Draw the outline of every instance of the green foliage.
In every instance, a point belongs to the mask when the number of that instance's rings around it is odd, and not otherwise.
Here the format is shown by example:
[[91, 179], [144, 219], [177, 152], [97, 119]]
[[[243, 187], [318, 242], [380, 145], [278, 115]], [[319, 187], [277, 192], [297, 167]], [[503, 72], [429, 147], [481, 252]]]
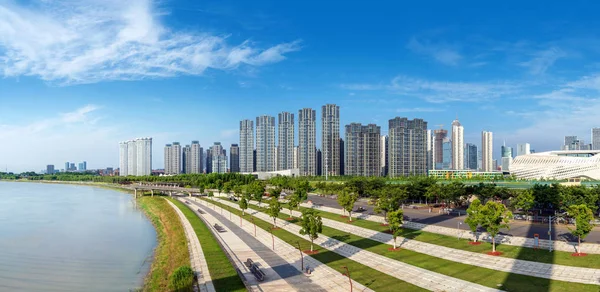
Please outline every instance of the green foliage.
[[278, 187], [275, 188], [270, 190], [270, 192], [269, 192], [271, 197], [279, 198], [282, 192], [282, 189]]
[[535, 198], [533, 194], [533, 190], [528, 189], [520, 191], [511, 201], [511, 204], [513, 208], [517, 209], [521, 209], [527, 212], [528, 211], [534, 207], [535, 203]]
[[274, 227], [276, 227], [276, 219], [279, 215], [280, 212], [282, 208], [280, 203], [278, 199], [278, 197], [272, 197], [269, 202], [269, 205], [267, 209], [267, 214], [271, 216], [269, 217], [272, 217], [274, 222]]
[[569, 207], [568, 211], [569, 217], [575, 218], [576, 224], [575, 229], [571, 230], [571, 233], [578, 238], [583, 239], [590, 233], [593, 228], [592, 224], [590, 223], [593, 219], [593, 215], [592, 210], [584, 204], [580, 205], [573, 205]]
[[390, 211], [387, 215], [387, 220], [394, 239], [394, 248], [396, 248], [395, 243], [397, 236], [398, 236], [402, 233], [402, 229], [401, 229], [403, 222], [403, 209], [399, 209], [394, 211]]
[[303, 210], [302, 217], [300, 222], [301, 228], [298, 232], [302, 235], [307, 235], [311, 241], [311, 251], [313, 251], [313, 241], [318, 238], [318, 234], [322, 232], [322, 219], [318, 212], [313, 209], [308, 208]]
[[181, 266], [174, 271], [171, 276], [169, 286], [170, 291], [185, 292], [189, 291], [193, 291], [194, 272], [191, 267], [187, 266]]
[[[467, 218], [465, 219], [465, 223], [469, 226], [470, 230], [474, 233], [476, 233], [481, 221], [480, 217], [481, 213], [480, 213], [482, 206], [481, 201], [478, 199], [474, 199], [471, 203], [468, 209], [467, 210]], [[477, 237], [476, 240], [477, 242]]]
[[351, 215], [351, 213], [354, 207], [355, 202], [358, 200], [358, 194], [349, 191], [345, 189], [338, 195], [337, 201], [340, 206], [347, 212], [349, 212], [350, 217], [350, 221], [352, 220]]
[[242, 209], [242, 212], [245, 212], [246, 209], [248, 209], [248, 203], [246, 199], [246, 197], [242, 196], [238, 203], [240, 208]]
[[265, 187], [263, 183], [259, 181], [255, 181], [246, 186], [247, 192], [247, 193], [251, 195], [253, 199], [259, 202], [259, 205], [261, 202], [265, 192]]
[[493, 250], [495, 253], [495, 237], [499, 232], [501, 228], [509, 229], [510, 227], [508, 223], [513, 216], [512, 214], [503, 204], [492, 201], [489, 201], [479, 209], [479, 214], [478, 218], [481, 225], [492, 237]]
[[377, 193], [377, 199], [375, 203], [374, 211], [377, 213], [384, 213], [384, 218], [387, 218], [387, 212], [393, 211], [399, 209], [400, 203], [408, 197], [406, 188], [399, 186], [395, 186], [389, 185], [380, 189]]
[[288, 196], [288, 203], [287, 205], [290, 212], [290, 217], [292, 217], [292, 211], [293, 209], [298, 207], [299, 206], [301, 201], [300, 200], [299, 194], [295, 193], [293, 194]]

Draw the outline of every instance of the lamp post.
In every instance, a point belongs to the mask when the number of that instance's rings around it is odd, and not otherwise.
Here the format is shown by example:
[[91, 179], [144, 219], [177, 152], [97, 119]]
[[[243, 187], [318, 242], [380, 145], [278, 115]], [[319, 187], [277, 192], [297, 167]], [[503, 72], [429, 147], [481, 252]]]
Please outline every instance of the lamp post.
[[457, 225], [458, 227], [459, 233], [458, 231], [457, 239], [460, 239], [460, 226], [464, 223], [460, 221], [459, 221]]
[[256, 238], [256, 227], [254, 219], [254, 217], [251, 217], [251, 220], [254, 226], [254, 235]]
[[304, 271], [303, 256], [300, 245], [299, 241], [297, 241], [298, 250], [299, 250], [301, 257], [301, 271]]
[[274, 250], [275, 249], [274, 246], [274, 236], [272, 232], [272, 231], [271, 227], [269, 230], [271, 234], [272, 238], [272, 249]]
[[349, 271], [347, 267], [348, 266], [342, 266], [342, 268], [346, 270], [346, 274], [342, 274], [345, 275], [348, 277], [350, 284], [350, 292], [352, 292], [353, 289], [352, 284], [352, 280], [351, 280]]
[[551, 236], [552, 228], [552, 216], [549, 216], [549, 229], [548, 233], [549, 239], [549, 252], [552, 252], [553, 245], [552, 242], [552, 234]]

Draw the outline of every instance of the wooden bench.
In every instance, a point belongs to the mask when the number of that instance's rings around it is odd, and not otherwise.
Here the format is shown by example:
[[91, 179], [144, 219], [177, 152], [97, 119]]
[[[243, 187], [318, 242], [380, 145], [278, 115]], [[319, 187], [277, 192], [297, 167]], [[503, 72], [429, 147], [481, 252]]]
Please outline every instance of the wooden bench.
[[249, 268], [249, 269], [258, 281], [260, 282], [264, 281], [265, 276], [266, 276], [264, 272], [249, 258], [248, 258], [246, 262], [243, 263]]

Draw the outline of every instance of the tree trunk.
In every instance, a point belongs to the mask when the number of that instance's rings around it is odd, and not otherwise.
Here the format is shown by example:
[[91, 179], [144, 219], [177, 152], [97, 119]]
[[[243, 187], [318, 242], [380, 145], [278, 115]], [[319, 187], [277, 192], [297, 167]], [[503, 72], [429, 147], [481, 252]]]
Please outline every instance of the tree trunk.
[[495, 245], [495, 236], [492, 237], [493, 247], [493, 252], [496, 252]]
[[245, 209], [242, 209], [242, 216], [245, 216]]
[[394, 239], [393, 249], [396, 249], [396, 236], [395, 235], [393, 239]]
[[313, 240], [311, 237], [311, 252], [313, 252]]
[[578, 241], [577, 252], [578, 254], [581, 253], [581, 236], [578, 236]]
[[292, 218], [292, 209], [290, 207], [290, 218]]
[[274, 217], [274, 227], [277, 228], [276, 223], [276, 217]]
[[349, 213], [350, 222], [352, 222], [352, 214], [351, 216], [352, 212], [350, 210]]

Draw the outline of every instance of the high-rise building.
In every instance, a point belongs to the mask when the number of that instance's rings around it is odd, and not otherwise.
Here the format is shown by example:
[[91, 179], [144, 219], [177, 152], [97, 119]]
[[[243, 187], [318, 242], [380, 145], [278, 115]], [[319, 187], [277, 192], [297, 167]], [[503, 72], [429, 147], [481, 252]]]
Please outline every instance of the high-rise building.
[[240, 172], [245, 173], [250, 173], [255, 171], [254, 150], [254, 122], [248, 119], [240, 121], [240, 142], [239, 149], [240, 153], [239, 158], [239, 164]]
[[381, 172], [381, 176], [387, 176], [388, 170], [387, 171], [388, 159], [388, 136], [386, 135], [381, 135], [380, 142], [380, 152], [381, 150], [380, 156]]
[[590, 150], [600, 150], [600, 128], [592, 128], [591, 133], [591, 139], [592, 149]]
[[339, 143], [340, 143], [339, 147], [340, 151], [340, 175], [345, 175], [345, 142], [341, 137]]
[[55, 172], [54, 165], [47, 165], [46, 170], [46, 174], [54, 174]]
[[380, 127], [374, 124], [364, 126], [359, 123], [352, 123], [345, 126], [345, 171], [345, 175], [356, 176], [381, 176], [381, 142]]
[[214, 172], [211, 170], [213, 169], [212, 164], [213, 158], [212, 151], [212, 147], [209, 147], [206, 151], [206, 167], [205, 165], [206, 173], [208, 173], [206, 174]]
[[295, 144], [295, 131], [294, 127], [295, 123], [294, 118], [294, 114], [287, 112], [283, 112], [278, 114], [278, 135], [277, 158], [277, 170], [283, 170], [290, 169], [294, 168], [293, 163], [294, 159], [293, 152]]
[[470, 143], [466, 143], [465, 150], [465, 164], [464, 164], [466, 169], [475, 170], [479, 169], [478, 168], [478, 155], [477, 146], [474, 144]]
[[443, 147], [444, 139], [446, 139], [448, 134], [448, 131], [444, 129], [436, 129], [438, 130], [434, 130], [434, 143], [433, 147], [434, 151], [434, 161], [435, 169], [443, 169]]
[[579, 143], [578, 144], [578, 140], [577, 136], [566, 136], [565, 135], [564, 140], [563, 150], [578, 150], [580, 149], [575, 149]]
[[65, 170], [67, 173], [70, 169], [70, 163], [69, 162], [65, 162]]
[[435, 158], [435, 143], [434, 138], [435, 138], [432, 130], [427, 130], [427, 170], [431, 170], [435, 169], [435, 162], [434, 164]]
[[273, 163], [273, 168], [274, 170], [278, 170], [279, 160], [278, 153], [278, 146], [275, 146], [273, 150], [273, 158], [274, 156]]
[[319, 149], [317, 149], [316, 152], [316, 174], [317, 176], [321, 176], [323, 175], [322, 171], [323, 169], [322, 164], [323, 160], [322, 155], [322, 151]]
[[527, 155], [531, 153], [530, 149], [530, 145], [529, 143], [525, 143], [523, 144], [517, 144], [517, 154], [515, 155], [519, 156], [523, 155]]
[[299, 156], [298, 158], [299, 152], [299, 148], [298, 146], [294, 146], [293, 153], [293, 167], [294, 169], [298, 169], [300, 167], [298, 166], [299, 160]]
[[164, 150], [164, 154], [165, 174], [169, 175], [173, 175], [180, 174], [182, 170], [182, 150], [181, 146], [179, 142], [174, 142], [171, 144], [166, 144]]
[[240, 167], [239, 162], [240, 164], [240, 159], [239, 154], [240, 152], [238, 144], [231, 144], [230, 151], [230, 172], [235, 173], [241, 172], [240, 171]]
[[76, 171], [77, 169], [75, 165], [75, 163], [70, 163], [70, 170], [72, 171]]
[[191, 172], [192, 157], [191, 150], [191, 146], [189, 145], [185, 145], [182, 149], [182, 163], [183, 173], [190, 174]]
[[441, 169], [446, 170], [450, 170], [452, 167], [452, 144], [450, 139], [446, 138], [444, 138], [442, 145], [443, 160], [442, 162]]
[[339, 146], [340, 132], [340, 115], [339, 106], [332, 104], [328, 104], [323, 106], [322, 107], [322, 147], [321, 147], [323, 162], [322, 160], [323, 174], [326, 175], [334, 175], [332, 176], [340, 175], [340, 150]]
[[456, 170], [460, 170], [464, 169], [464, 131], [463, 127], [457, 119], [452, 122], [452, 140], [451, 138], [452, 146], [452, 169]]
[[256, 170], [257, 162], [257, 156], [256, 149], [254, 149], [253, 152], [253, 172], [254, 172], [258, 171]]
[[512, 147], [510, 147], [506, 146], [504, 141], [503, 146], [501, 146], [501, 157], [502, 171], [504, 172], [508, 172], [510, 168], [511, 162], [512, 164], [513, 154]]
[[389, 120], [388, 147], [388, 153], [389, 157], [388, 164], [389, 177], [393, 177], [413, 175], [422, 175], [427, 173], [427, 136], [427, 122], [422, 119], [417, 119], [409, 120], [405, 118], [396, 117], [396, 118]]
[[192, 141], [191, 148], [190, 171], [189, 173], [197, 174], [203, 172], [203, 149], [199, 143], [199, 141]]
[[87, 164], [85, 161], [78, 164], [78, 171], [86, 171], [87, 169]]
[[[137, 138], [137, 139], [121, 142], [119, 144], [120, 159], [119, 164], [120, 168], [119, 173], [120, 176], [138, 176], [151, 175], [152, 169], [152, 138]], [[83, 166], [87, 169], [87, 164], [85, 161]]]
[[215, 173], [226, 173], [227, 171], [227, 157], [223, 148], [220, 142], [214, 142], [214, 144], [211, 148], [212, 158], [212, 172]]
[[487, 172], [495, 171], [496, 167], [493, 164], [493, 133], [486, 131], [482, 131], [482, 141], [481, 145], [482, 159], [482, 171]]
[[275, 161], [274, 153], [275, 149], [275, 118], [267, 115], [256, 117], [256, 157], [257, 163], [256, 168], [257, 172], [263, 172], [274, 171]]
[[316, 136], [316, 114], [315, 110], [308, 108], [299, 109], [298, 117], [299, 123], [298, 131], [299, 135], [298, 156], [298, 167], [300, 175], [307, 176], [313, 176], [317, 175]]

